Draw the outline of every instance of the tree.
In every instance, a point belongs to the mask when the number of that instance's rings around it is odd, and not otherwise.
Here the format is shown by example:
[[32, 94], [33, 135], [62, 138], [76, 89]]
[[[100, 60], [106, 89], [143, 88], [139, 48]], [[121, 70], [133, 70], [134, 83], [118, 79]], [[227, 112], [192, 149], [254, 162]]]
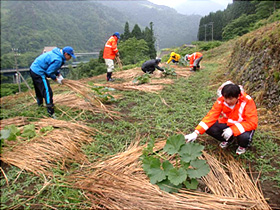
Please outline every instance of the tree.
[[131, 37], [131, 34], [129, 28], [129, 24], [127, 21], [125, 24], [124, 30], [124, 34], [121, 35], [121, 40], [125, 41]]
[[131, 37], [135, 37], [137, 39], [142, 39], [143, 37], [140, 27], [139, 28], [138, 24], [135, 24], [135, 25], [131, 33]]
[[152, 59], [156, 57], [155, 40], [153, 26], [153, 22], [150, 22], [150, 28], [146, 27], [144, 33], [143, 31], [145, 41], [147, 42], [149, 49], [149, 57]]
[[144, 60], [150, 59], [149, 58], [148, 54], [149, 52], [149, 48], [146, 41], [143, 39], [141, 39], [139, 40], [134, 37], [133, 37], [123, 42], [121, 42], [118, 47], [120, 52], [121, 57], [123, 64], [127, 65], [128, 64], [135, 64]]

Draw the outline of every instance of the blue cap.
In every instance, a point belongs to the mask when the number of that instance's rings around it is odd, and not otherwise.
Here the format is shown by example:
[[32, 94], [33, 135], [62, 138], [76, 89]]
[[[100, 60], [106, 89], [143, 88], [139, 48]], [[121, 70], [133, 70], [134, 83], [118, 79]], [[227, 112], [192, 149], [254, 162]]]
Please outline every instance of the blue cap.
[[118, 32], [116, 32], [112, 35], [115, 36], [119, 39], [120, 39], [120, 33]]
[[63, 48], [63, 53], [67, 53], [68, 54], [75, 59], [76, 59], [76, 56], [74, 55], [74, 51], [72, 47], [68, 46], [67, 46]]

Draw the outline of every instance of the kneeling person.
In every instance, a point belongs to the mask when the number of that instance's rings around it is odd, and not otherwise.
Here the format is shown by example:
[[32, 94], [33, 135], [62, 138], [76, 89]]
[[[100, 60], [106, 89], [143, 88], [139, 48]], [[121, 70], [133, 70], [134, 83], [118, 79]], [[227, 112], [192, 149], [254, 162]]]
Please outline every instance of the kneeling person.
[[[196, 127], [194, 132], [185, 136], [186, 141], [189, 142], [195, 141], [198, 135], [206, 132], [209, 135], [213, 137], [219, 141], [221, 141], [220, 146], [221, 148], [225, 148], [229, 146], [229, 144], [233, 142], [233, 137], [236, 137], [238, 147], [236, 151], [237, 154], [243, 154], [252, 141], [252, 139], [254, 132], [257, 127], [258, 119], [257, 113], [256, 106], [252, 98], [244, 92], [241, 92], [240, 87], [235, 84], [228, 84], [223, 87], [221, 93], [223, 94], [217, 100], [214, 104], [212, 108], [208, 113]], [[223, 117], [219, 118], [220, 114]]]
[[163, 68], [159, 67], [159, 63], [161, 62], [161, 59], [151, 59], [153, 60], [149, 60], [143, 63], [141, 68], [144, 73], [153, 74], [153, 72], [154, 72], [156, 68], [161, 71], [164, 72], [166, 71]]

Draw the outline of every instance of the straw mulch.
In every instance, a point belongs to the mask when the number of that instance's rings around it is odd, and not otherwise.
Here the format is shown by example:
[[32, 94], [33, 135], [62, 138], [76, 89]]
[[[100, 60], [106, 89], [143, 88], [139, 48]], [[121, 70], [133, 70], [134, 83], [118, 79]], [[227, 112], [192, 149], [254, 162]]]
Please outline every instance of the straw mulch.
[[117, 83], [99, 84], [94, 84], [97, 86], [104, 86], [113, 88], [119, 90], [134, 90], [141, 91], [145, 92], [156, 93], [164, 88], [164, 85], [162, 84], [171, 84], [175, 82], [171, 79], [166, 79], [162, 78], [164, 79], [152, 79], [150, 83], [140, 84], [135, 84], [131, 81], [132, 82], [127, 82], [119, 84]]
[[[26, 170], [38, 175], [41, 174], [52, 176], [52, 169], [60, 166], [60, 169], [67, 170], [67, 164], [76, 162], [82, 164], [88, 164], [87, 156], [82, 152], [81, 148], [83, 144], [93, 141], [92, 135], [94, 135], [97, 131], [85, 125], [52, 119], [43, 119], [41, 121], [34, 123], [37, 130], [37, 136], [30, 140], [26, 141], [17, 141], [15, 145], [6, 147], [3, 147], [1, 158], [2, 161], [8, 164], [14, 165], [23, 170]], [[52, 125], [55, 129], [43, 134], [38, 131], [43, 127]]]
[[[69, 107], [71, 111], [71, 109], [77, 110], [90, 111], [93, 113], [98, 113], [102, 112], [99, 108], [95, 107], [94, 107], [86, 100], [82, 97], [77, 96], [75, 93], [71, 92], [63, 94], [58, 94], [54, 96], [54, 101], [60, 105], [63, 105]], [[106, 107], [110, 110], [114, 108], [110, 105], [106, 104]], [[122, 97], [119, 95], [114, 95], [113, 97], [117, 99]], [[63, 110], [66, 112], [68, 111]]]
[[[238, 177], [235, 182], [226, 182], [228, 189], [235, 188], [237, 194], [233, 195], [218, 193], [214, 190], [210, 193], [198, 192], [184, 190], [171, 194], [160, 190], [156, 185], [152, 185], [143, 171], [139, 159], [142, 153], [143, 147], [134, 144], [126, 151], [116, 155], [107, 160], [83, 169], [83, 171], [77, 172], [68, 179], [77, 188], [85, 190], [85, 196], [92, 204], [92, 209], [173, 209], [212, 209], [271, 209], [268, 205], [265, 200], [261, 199], [255, 195], [261, 195], [260, 191], [252, 182], [250, 178], [246, 175], [246, 171], [240, 166], [234, 170], [229, 171], [234, 179]], [[213, 161], [208, 160], [210, 156], [212, 160], [216, 159], [205, 153], [204, 157], [210, 165], [213, 174], [225, 174], [223, 165], [216, 160], [219, 166], [216, 169]], [[213, 182], [205, 182], [209, 189], [214, 188], [215, 185], [219, 185], [220, 181]], [[166, 141], [162, 141], [156, 144], [156, 150], [162, 149]], [[238, 194], [238, 189], [243, 186], [241, 194]], [[209, 174], [204, 180], [210, 179]], [[238, 187], [233, 186], [238, 181]], [[251, 183], [252, 188], [246, 188]], [[247, 195], [243, 193], [247, 191]]]
[[23, 126], [28, 124], [27, 118], [25, 117], [13, 117], [15, 118], [4, 119], [0, 121], [0, 130], [2, 130], [5, 126], [12, 125], [19, 126]]
[[105, 113], [112, 119], [119, 119], [120, 117], [120, 113], [115, 111], [109, 110], [96, 95], [94, 95], [92, 90], [91, 89], [92, 87], [79, 81], [64, 79], [63, 82], [64, 85], [70, 88], [70, 89], [84, 97], [88, 102], [88, 105], [93, 106], [91, 107], [96, 108], [104, 113]]

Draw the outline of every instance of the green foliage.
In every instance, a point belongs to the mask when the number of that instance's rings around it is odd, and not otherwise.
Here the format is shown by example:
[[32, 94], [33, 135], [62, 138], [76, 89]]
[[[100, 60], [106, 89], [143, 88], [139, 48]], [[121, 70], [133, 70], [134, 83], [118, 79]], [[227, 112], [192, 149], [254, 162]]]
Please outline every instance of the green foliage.
[[[280, 1], [255, 1], [235, 1], [231, 4], [223, 11], [218, 11], [210, 14], [200, 19], [200, 24], [198, 35], [198, 40], [202, 41], [203, 40], [207, 41], [212, 39], [212, 31], [213, 33], [213, 40], [228, 40], [244, 34], [256, 28], [260, 27], [260, 25], [266, 24], [265, 21], [257, 22], [257, 21], [273, 16], [276, 10], [280, 8]], [[213, 32], [212, 30], [212, 26], [211, 22], [213, 22]], [[274, 21], [280, 20], [275, 18]]]
[[139, 40], [134, 37], [129, 39], [124, 42], [121, 42], [118, 46], [118, 48], [120, 53], [121, 59], [124, 65], [131, 64], [135, 64], [139, 62], [140, 61], [149, 59], [149, 48], [147, 42], [143, 39], [141, 39]]
[[[100, 102], [106, 103], [115, 102], [116, 100], [110, 93], [109, 95], [109, 91], [113, 91], [116, 89], [112, 88], [105, 87], [99, 86], [95, 86], [91, 87], [91, 88], [94, 92], [97, 98], [98, 98], [102, 101]], [[91, 82], [90, 84], [92, 85]]]
[[41, 133], [45, 133], [49, 131], [52, 131], [54, 129], [53, 126], [49, 125], [50, 126], [42, 127], [40, 130]]
[[134, 77], [133, 83], [144, 84], [145, 83], [149, 83], [150, 81], [151, 76], [147, 73], [144, 74], [139, 76], [138, 75], [135, 79]]
[[224, 40], [227, 40], [232, 39], [238, 36], [242, 36], [244, 34], [249, 32], [251, 27], [253, 27], [255, 22], [257, 21], [257, 16], [254, 14], [248, 15], [242, 14], [240, 17], [234, 20], [226, 26], [223, 30], [222, 36]]
[[[2, 83], [1, 86], [1, 97], [2, 97], [15, 94], [19, 92], [19, 89], [18, 84], [12, 84]], [[24, 92], [28, 90], [27, 86], [23, 83], [20, 84], [21, 90], [23, 92]]]
[[21, 135], [23, 137], [29, 139], [34, 137], [35, 136], [36, 136], [35, 126], [34, 124], [30, 124], [25, 126], [24, 125], [24, 129]]
[[176, 76], [177, 75], [174, 68], [170, 67], [171, 66], [167, 66], [163, 68], [165, 69], [164, 75], [169, 75]]
[[[183, 184], [189, 189], [196, 189], [198, 184], [197, 178], [201, 178], [209, 173], [210, 169], [205, 160], [198, 159], [202, 154], [203, 146], [196, 143], [190, 143], [186, 144], [185, 139], [183, 135], [176, 135], [168, 138], [164, 147], [162, 151], [166, 152], [162, 154], [154, 153], [152, 149], [154, 141], [143, 151], [142, 160], [143, 165], [143, 169], [146, 173], [149, 178], [152, 184], [156, 184], [163, 190], [170, 192], [175, 192], [183, 186]], [[169, 161], [170, 157], [167, 155], [175, 156], [176, 161], [175, 166]]]
[[10, 126], [6, 126], [2, 131], [1, 129], [1, 140], [7, 140], [11, 141], [12, 140], [16, 140], [16, 137], [20, 135], [20, 130], [14, 125], [8, 125]]
[[221, 45], [223, 43], [220, 41], [210, 41], [206, 42], [202, 41], [198, 41], [196, 42], [192, 42], [192, 44], [197, 45], [197, 47], [200, 49], [197, 51], [207, 51], [211, 49], [215, 48]]
[[91, 77], [105, 73], [107, 71], [106, 69], [106, 65], [98, 60], [99, 59], [91, 59], [89, 62], [85, 63], [79, 63], [77, 67], [75, 68], [70, 68], [69, 75], [68, 73], [67, 78], [77, 80], [82, 78], [86, 78]]

